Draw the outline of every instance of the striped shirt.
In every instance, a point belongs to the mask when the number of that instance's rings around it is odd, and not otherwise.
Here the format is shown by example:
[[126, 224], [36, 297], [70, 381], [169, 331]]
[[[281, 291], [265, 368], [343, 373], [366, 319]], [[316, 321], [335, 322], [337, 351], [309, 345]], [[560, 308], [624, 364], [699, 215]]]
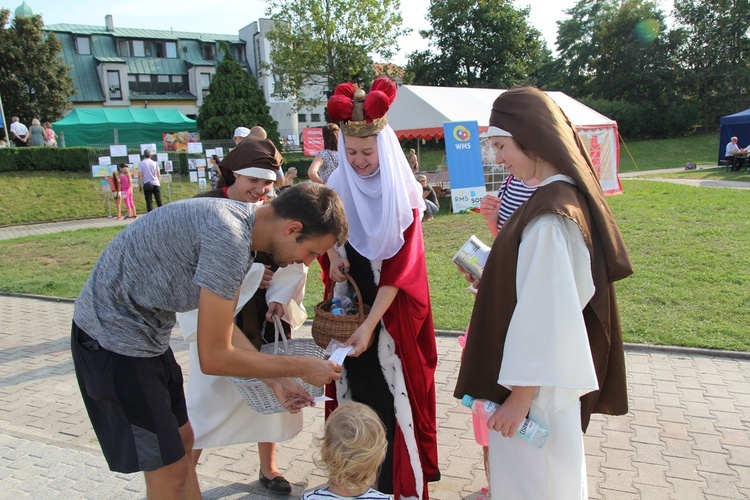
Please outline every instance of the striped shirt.
[[303, 495], [301, 500], [356, 500], [389, 500], [393, 498], [372, 488], [370, 488], [364, 493], [355, 497], [343, 497], [329, 491], [328, 487], [324, 487], [313, 490], [307, 492]]
[[537, 187], [535, 186], [528, 186], [511, 174], [498, 191], [498, 197], [501, 203], [498, 215], [498, 229], [500, 230], [507, 219], [533, 194]]

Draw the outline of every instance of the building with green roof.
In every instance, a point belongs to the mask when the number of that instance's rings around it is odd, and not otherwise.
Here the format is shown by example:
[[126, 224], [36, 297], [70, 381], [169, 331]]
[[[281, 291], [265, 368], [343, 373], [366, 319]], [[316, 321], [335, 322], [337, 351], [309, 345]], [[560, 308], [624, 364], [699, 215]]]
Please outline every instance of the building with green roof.
[[63, 58], [71, 68], [71, 75], [77, 92], [70, 100], [75, 108], [98, 107], [167, 107], [177, 109], [189, 117], [195, 118], [219, 62], [223, 56], [218, 49], [218, 42], [226, 42], [236, 60], [246, 67], [245, 42], [236, 35], [207, 34], [166, 30], [151, 30], [114, 27], [113, 17], [109, 14], [105, 19], [105, 26], [95, 26], [71, 24], [54, 24], [45, 26], [46, 31], [54, 34], [63, 46]]
[[[71, 107], [76, 109], [129, 107], [177, 109], [189, 118], [195, 118], [206, 94], [219, 62], [223, 57], [218, 45], [226, 41], [234, 59], [246, 68], [264, 92], [272, 117], [277, 121], [280, 135], [298, 145], [300, 125], [318, 127], [325, 124], [324, 103], [314, 110], [295, 113], [292, 102], [273, 97], [274, 77], [262, 69], [262, 64], [270, 61], [270, 43], [264, 35], [273, 27], [273, 20], [262, 19], [248, 25], [235, 35], [115, 27], [113, 16], [106, 14], [104, 26], [97, 26], [61, 23], [44, 26], [45, 31], [54, 34], [63, 45], [62, 56], [69, 66], [76, 92], [71, 98]], [[34, 15], [25, 3], [16, 10], [28, 8], [28, 15]], [[255, 124], [235, 124], [250, 127]]]

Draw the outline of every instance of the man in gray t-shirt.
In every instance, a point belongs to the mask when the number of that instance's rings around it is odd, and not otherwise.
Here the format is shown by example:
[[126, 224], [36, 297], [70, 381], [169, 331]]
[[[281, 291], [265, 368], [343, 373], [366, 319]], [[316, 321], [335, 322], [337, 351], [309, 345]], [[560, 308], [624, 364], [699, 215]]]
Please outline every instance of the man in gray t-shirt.
[[337, 364], [316, 358], [292, 356], [277, 357], [260, 354], [234, 325], [234, 309], [240, 284], [252, 264], [255, 250], [268, 253], [279, 266], [310, 262], [347, 237], [346, 220], [341, 200], [330, 188], [305, 183], [293, 187], [269, 205], [260, 206], [213, 198], [196, 198], [169, 204], [139, 219], [115, 237], [101, 255], [74, 305], [72, 353], [82, 395], [102, 449], [111, 469], [122, 472], [144, 471], [149, 496], [160, 497], [174, 491], [187, 498], [200, 493], [191, 456], [192, 434], [185, 407], [181, 373], [169, 346], [176, 313], [198, 308], [198, 349], [202, 371], [212, 375], [264, 378], [287, 410], [295, 412], [311, 403], [311, 399], [297, 383], [284, 377], [299, 377], [318, 386], [339, 378], [341, 369]]

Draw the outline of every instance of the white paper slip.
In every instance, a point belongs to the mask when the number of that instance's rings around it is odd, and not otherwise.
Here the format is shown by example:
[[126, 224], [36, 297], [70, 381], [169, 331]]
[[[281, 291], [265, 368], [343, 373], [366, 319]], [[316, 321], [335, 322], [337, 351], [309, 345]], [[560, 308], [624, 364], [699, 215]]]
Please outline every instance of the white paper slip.
[[332, 398], [325, 396], [314, 397], [314, 402], [315, 404], [324, 403], [328, 401], [332, 401]]
[[350, 353], [354, 352], [354, 349], [351, 345], [346, 347], [341, 347], [335, 350], [331, 356], [329, 357], [329, 361], [332, 361], [340, 365], [343, 365], [344, 360]]

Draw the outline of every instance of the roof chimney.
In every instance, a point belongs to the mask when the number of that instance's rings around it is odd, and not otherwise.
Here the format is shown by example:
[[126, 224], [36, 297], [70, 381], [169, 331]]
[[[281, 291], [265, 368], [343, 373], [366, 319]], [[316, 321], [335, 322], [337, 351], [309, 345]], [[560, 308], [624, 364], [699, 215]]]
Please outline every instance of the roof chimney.
[[105, 22], [106, 30], [109, 32], [114, 32], [114, 28], [113, 17], [112, 15], [106, 15], [105, 18]]

